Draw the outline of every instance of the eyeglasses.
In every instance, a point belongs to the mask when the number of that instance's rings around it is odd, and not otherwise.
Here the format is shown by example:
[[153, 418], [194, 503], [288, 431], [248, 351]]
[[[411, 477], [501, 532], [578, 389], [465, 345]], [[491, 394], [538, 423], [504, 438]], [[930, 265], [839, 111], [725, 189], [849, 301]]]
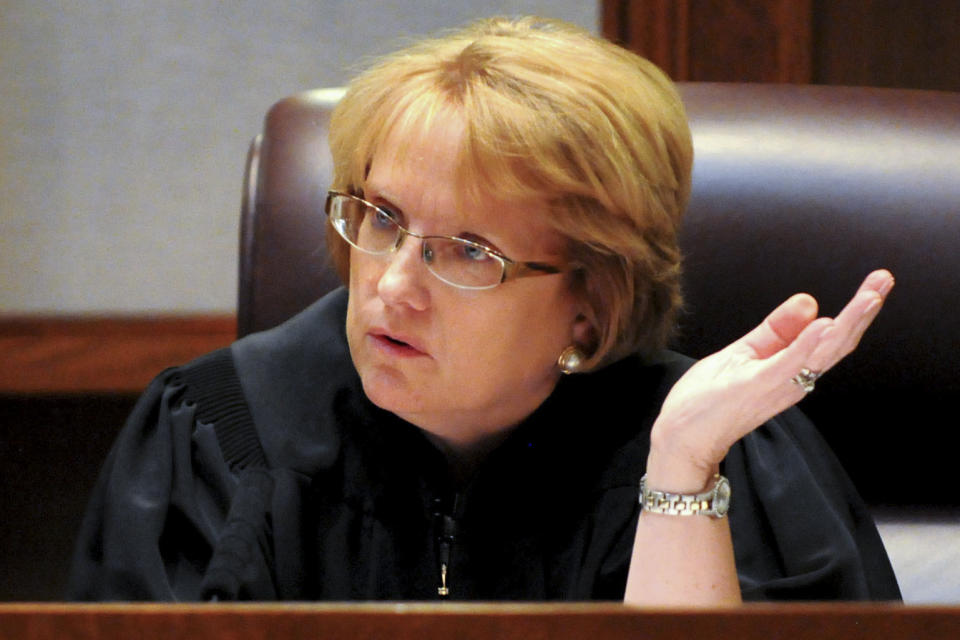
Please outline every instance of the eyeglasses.
[[392, 213], [356, 196], [336, 191], [328, 191], [325, 210], [333, 227], [350, 245], [363, 252], [374, 255], [385, 255], [397, 250], [407, 235], [422, 240], [422, 258], [429, 271], [440, 280], [457, 288], [478, 290], [492, 288], [509, 279], [561, 273], [561, 268], [538, 262], [517, 262], [482, 244], [459, 237], [436, 235], [421, 235], [404, 228]]

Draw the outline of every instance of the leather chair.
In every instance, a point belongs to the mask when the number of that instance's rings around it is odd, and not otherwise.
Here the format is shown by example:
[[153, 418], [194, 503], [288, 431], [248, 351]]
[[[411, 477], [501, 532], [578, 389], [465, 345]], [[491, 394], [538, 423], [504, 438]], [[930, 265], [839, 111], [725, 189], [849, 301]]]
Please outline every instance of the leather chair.
[[[828, 373], [802, 406], [836, 451], [865, 498], [891, 520], [915, 519], [918, 506], [924, 519], [957, 521], [957, 483], [953, 468], [956, 453], [947, 444], [958, 424], [956, 404], [960, 397], [960, 155], [960, 94], [886, 89], [810, 86], [687, 83], [680, 86], [689, 113], [695, 146], [693, 191], [684, 230], [686, 308], [674, 348], [693, 356], [704, 356], [742, 335], [783, 299], [798, 291], [808, 291], [820, 300], [822, 312], [835, 315], [869, 270], [884, 266], [897, 276], [897, 288], [857, 352]], [[317, 90], [288, 97], [273, 106], [249, 153], [243, 200], [238, 318], [240, 335], [276, 325], [339, 284], [324, 254], [324, 200], [332, 169], [326, 139], [330, 110], [342, 93], [338, 90]]]

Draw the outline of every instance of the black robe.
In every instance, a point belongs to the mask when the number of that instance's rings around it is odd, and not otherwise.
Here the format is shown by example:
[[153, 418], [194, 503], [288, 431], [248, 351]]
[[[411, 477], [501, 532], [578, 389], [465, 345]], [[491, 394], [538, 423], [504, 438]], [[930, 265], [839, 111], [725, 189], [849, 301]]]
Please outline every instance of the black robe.
[[[69, 597], [84, 600], [194, 600], [198, 599], [325, 600], [430, 600], [440, 598], [440, 563], [447, 564], [448, 598], [459, 600], [619, 600], [623, 596], [638, 512], [638, 486], [648, 452], [650, 427], [669, 388], [690, 365], [690, 359], [666, 352], [656, 359], [627, 358], [597, 372], [563, 377], [552, 396], [499, 446], [465, 485], [456, 483], [442, 454], [415, 427], [372, 405], [364, 395], [343, 334], [347, 293], [339, 289], [277, 329], [244, 338], [230, 347], [160, 375], [143, 395], [111, 451], [88, 507], [74, 557]], [[740, 582], [745, 599], [899, 599], [898, 587], [875, 526], [843, 470], [811, 424], [796, 410], [787, 411], [735, 444], [721, 467], [733, 487], [730, 521]]]

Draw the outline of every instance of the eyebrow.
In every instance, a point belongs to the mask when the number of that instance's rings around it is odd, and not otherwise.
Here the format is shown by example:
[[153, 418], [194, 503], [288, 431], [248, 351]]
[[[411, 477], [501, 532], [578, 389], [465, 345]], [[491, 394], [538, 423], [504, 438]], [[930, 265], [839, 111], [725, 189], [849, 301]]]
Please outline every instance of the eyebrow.
[[374, 193], [370, 193], [365, 189], [361, 197], [374, 205], [387, 210], [395, 220], [405, 227], [409, 225], [406, 215], [401, 207], [395, 204], [392, 198], [373, 188]]
[[[375, 205], [379, 207], [383, 207], [389, 209], [391, 213], [395, 213], [399, 216], [403, 216], [403, 209], [394, 203], [392, 199], [384, 195], [364, 193], [363, 198]], [[383, 204], [378, 204], [378, 201]]]
[[367, 182], [366, 188], [361, 188], [362, 197], [370, 202], [375, 204], [374, 199], [383, 201], [399, 212], [402, 212], [402, 209], [393, 203], [395, 199], [389, 193], [385, 193], [382, 189], [379, 189]]

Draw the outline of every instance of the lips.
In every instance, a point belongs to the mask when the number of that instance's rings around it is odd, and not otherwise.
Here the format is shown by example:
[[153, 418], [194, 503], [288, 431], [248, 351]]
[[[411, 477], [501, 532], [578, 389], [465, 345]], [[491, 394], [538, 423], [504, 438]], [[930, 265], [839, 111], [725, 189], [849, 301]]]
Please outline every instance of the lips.
[[429, 355], [421, 345], [415, 338], [396, 332], [389, 331], [384, 329], [374, 329], [368, 332], [368, 336], [372, 339], [377, 348], [393, 355], [406, 357], [425, 356]]

